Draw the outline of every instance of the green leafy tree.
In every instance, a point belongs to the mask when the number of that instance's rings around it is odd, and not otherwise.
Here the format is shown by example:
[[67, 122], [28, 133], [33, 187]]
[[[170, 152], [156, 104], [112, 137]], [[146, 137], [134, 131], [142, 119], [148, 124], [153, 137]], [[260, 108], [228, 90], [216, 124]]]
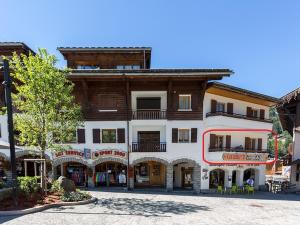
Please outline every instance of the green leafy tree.
[[36, 55], [30, 54], [29, 56], [23, 55], [19, 56], [15, 53], [10, 61], [10, 66], [12, 69], [12, 74], [15, 91], [13, 95], [13, 104], [19, 113], [14, 113], [14, 120], [15, 130], [19, 132], [17, 139], [20, 144], [41, 152], [41, 158], [44, 158], [46, 150], [51, 151], [58, 151], [65, 147], [60, 143], [65, 143], [73, 140], [77, 127], [82, 125], [82, 117], [80, 105], [76, 104], [72, 93], [74, 84], [65, 77], [70, 71], [66, 69], [61, 70], [55, 67], [57, 60], [54, 55], [49, 55], [45, 49], [40, 49]]

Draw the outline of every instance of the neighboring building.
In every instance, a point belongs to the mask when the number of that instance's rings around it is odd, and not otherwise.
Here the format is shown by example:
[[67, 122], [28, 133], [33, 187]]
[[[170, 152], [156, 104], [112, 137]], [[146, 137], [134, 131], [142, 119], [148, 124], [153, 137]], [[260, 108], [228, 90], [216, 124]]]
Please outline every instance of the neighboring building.
[[[68, 78], [75, 83], [74, 94], [77, 102], [81, 104], [85, 120], [84, 127], [77, 129], [76, 143], [71, 143], [72, 150], [50, 156], [52, 163], [52, 170], [55, 177], [62, 175], [68, 176], [75, 180], [77, 185], [102, 186], [115, 186], [124, 185], [128, 180], [130, 188], [147, 187], [164, 188], [168, 190], [179, 189], [192, 189], [197, 192], [214, 188], [218, 185], [231, 186], [233, 182], [240, 185], [251, 176], [255, 179], [255, 188], [265, 185], [265, 165], [254, 165], [250, 162], [265, 162], [267, 157], [267, 132], [260, 132], [214, 131], [207, 134], [202, 141], [202, 135], [207, 129], [272, 129], [272, 123], [269, 119], [269, 107], [278, 103], [278, 99], [213, 81], [220, 80], [225, 76], [230, 76], [233, 71], [226, 69], [154, 69], [150, 68], [151, 60], [151, 48], [57, 48], [63, 55], [72, 71]], [[228, 162], [232, 159], [238, 162], [251, 164], [215, 165], [206, 163], [202, 158], [202, 142], [205, 141], [204, 149], [207, 160], [218, 162]]]
[[293, 137], [293, 143], [291, 151], [292, 158], [291, 167], [291, 172], [290, 179], [292, 184], [296, 184], [296, 188], [299, 189], [300, 187], [300, 87], [291, 92], [281, 98], [281, 102], [277, 107], [277, 109], [283, 129], [287, 130]]

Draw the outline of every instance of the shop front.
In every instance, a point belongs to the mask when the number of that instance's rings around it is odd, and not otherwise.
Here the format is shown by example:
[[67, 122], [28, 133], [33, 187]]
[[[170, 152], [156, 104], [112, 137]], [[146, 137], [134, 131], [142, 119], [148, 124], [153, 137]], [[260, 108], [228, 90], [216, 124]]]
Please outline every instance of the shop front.
[[166, 167], [163, 163], [154, 161], [144, 161], [146, 162], [141, 162], [135, 165], [134, 168], [134, 186], [137, 187], [149, 187], [164, 188], [166, 185]]

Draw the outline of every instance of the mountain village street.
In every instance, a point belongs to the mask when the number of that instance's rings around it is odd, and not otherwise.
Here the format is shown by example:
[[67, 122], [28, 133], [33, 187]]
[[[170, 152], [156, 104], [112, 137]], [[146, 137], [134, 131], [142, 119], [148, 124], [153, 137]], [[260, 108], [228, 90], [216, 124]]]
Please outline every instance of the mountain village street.
[[280, 194], [265, 193], [261, 192], [254, 195], [230, 195], [223, 196], [215, 194], [208, 195], [202, 194], [198, 196], [190, 194], [166, 194], [162, 192], [148, 194], [144, 192], [127, 193], [125, 192], [107, 192], [91, 191], [92, 195], [99, 199], [96, 204], [91, 204], [78, 206], [55, 208], [41, 212], [22, 216], [8, 217], [0, 217], [0, 224], [4, 223], [8, 225], [31, 225], [40, 224], [47, 225], [82, 224], [86, 225], [115, 224], [145, 225], [152, 224], [190, 224], [219, 224], [244, 225], [273, 224], [271, 225], [298, 224], [300, 213], [300, 195]]

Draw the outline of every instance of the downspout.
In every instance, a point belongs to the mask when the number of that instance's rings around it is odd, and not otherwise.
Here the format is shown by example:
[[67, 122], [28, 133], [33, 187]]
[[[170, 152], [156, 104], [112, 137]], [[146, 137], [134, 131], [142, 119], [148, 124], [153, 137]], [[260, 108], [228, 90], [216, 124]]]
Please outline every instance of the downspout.
[[[129, 191], [130, 187], [129, 176], [130, 160], [129, 153], [130, 155], [130, 151], [129, 134], [129, 118], [130, 114], [129, 109], [129, 81], [126, 79], [125, 78], [126, 84], [126, 99], [127, 115], [127, 121], [126, 119], [127, 123], [127, 188]], [[125, 74], [124, 75], [125, 77]]]

